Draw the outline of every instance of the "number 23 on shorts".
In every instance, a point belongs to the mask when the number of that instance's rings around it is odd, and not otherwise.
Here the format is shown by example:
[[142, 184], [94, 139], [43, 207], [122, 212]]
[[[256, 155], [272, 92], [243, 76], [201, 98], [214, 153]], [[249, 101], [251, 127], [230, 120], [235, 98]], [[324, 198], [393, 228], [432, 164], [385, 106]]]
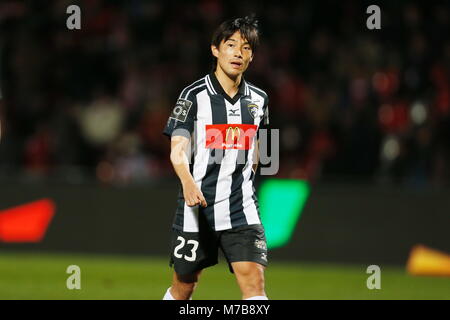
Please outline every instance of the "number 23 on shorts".
[[[178, 236], [177, 241], [180, 241], [180, 244], [177, 245], [174, 250], [174, 256], [179, 259], [183, 258], [183, 256], [186, 261], [192, 262], [196, 260], [196, 252], [198, 248], [199, 244], [199, 242], [195, 240], [190, 240], [186, 241], [182, 236]], [[192, 248], [190, 248], [191, 254], [190, 256], [179, 253], [179, 249], [180, 250], [186, 245], [192, 245]]]

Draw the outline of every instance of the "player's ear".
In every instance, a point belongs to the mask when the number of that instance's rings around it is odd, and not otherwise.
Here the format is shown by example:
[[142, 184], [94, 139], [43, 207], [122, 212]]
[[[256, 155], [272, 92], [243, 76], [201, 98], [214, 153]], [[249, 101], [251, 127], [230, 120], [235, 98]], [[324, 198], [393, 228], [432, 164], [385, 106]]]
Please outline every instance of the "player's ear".
[[214, 45], [211, 45], [211, 50], [214, 57], [218, 58], [219, 52], [218, 48]]
[[254, 56], [253, 52], [250, 58], [250, 62], [252, 62]]

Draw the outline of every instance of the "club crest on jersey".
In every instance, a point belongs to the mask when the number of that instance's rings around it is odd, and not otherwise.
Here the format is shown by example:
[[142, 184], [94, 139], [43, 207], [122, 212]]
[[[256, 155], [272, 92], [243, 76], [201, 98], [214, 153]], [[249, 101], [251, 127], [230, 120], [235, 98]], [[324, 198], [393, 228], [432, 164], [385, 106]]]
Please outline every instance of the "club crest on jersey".
[[250, 114], [253, 118], [256, 118], [258, 115], [258, 110], [259, 106], [254, 103], [250, 103], [247, 107]]

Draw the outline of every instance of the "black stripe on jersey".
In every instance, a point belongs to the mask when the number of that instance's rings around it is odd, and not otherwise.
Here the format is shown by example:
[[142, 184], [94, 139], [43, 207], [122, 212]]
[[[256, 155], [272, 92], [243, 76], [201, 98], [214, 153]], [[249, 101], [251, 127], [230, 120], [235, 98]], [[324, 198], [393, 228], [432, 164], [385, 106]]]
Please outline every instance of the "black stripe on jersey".
[[[209, 225], [215, 228], [214, 213], [214, 206], [216, 195], [217, 183], [222, 161], [219, 162], [218, 159], [223, 160], [225, 150], [219, 149], [211, 149], [209, 156], [205, 177], [202, 182], [201, 190], [208, 204], [206, 208], [200, 207], [200, 212], [205, 214], [208, 219]], [[209, 96], [212, 110], [212, 124], [226, 124], [227, 122], [226, 106], [223, 97], [219, 95]]]
[[266, 101], [266, 100], [268, 96], [264, 91], [256, 87], [252, 84], [248, 82], [247, 83], [248, 85], [250, 90], [253, 91], [263, 97], [265, 101]]
[[184, 88], [179, 97], [179, 99], [187, 99], [187, 94], [189, 91], [190, 90], [202, 84], [202, 81], [206, 86], [205, 79], [206, 78], [203, 78], [196, 81], [190, 85], [185, 88]]
[[[240, 225], [248, 224], [245, 216], [243, 204], [243, 184], [244, 178], [242, 173], [249, 156], [249, 150], [238, 150], [239, 153], [238, 156], [239, 163], [236, 165], [236, 169], [232, 176], [232, 180], [230, 200], [230, 215], [231, 223], [233, 228]], [[248, 106], [249, 102], [244, 95], [240, 101], [242, 124], [254, 124], [254, 120], [248, 111]], [[246, 159], [243, 164], [241, 159]]]
[[255, 188], [253, 184], [253, 179], [252, 182], [252, 186], [253, 192], [252, 197], [254, 201], [256, 208], [256, 209], [259, 215], [260, 210], [259, 212], [259, 204], [256, 196], [256, 192]]
[[183, 190], [181, 184], [180, 186], [178, 195], [178, 199], [177, 203], [178, 203], [175, 216], [173, 225], [176, 226], [180, 227], [181, 229], [183, 228], [184, 214], [184, 209], [185, 201], [183, 195]]
[[[231, 193], [229, 198], [230, 206], [230, 216], [231, 224], [233, 228], [240, 225], [247, 224], [247, 220], [243, 211], [243, 181], [244, 181], [242, 173], [245, 164], [237, 164], [235, 170], [232, 175]], [[248, 150], [238, 150], [238, 158], [245, 156], [246, 160], [248, 155]]]

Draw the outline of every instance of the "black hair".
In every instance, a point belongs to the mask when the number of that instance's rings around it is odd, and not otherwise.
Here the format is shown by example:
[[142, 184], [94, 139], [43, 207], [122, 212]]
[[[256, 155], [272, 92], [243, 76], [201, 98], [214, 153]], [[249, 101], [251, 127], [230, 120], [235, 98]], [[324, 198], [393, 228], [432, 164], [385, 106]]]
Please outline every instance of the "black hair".
[[[258, 21], [253, 14], [242, 18], [237, 18], [228, 20], [222, 23], [215, 31], [212, 36], [211, 45], [219, 48], [221, 42], [226, 41], [237, 31], [241, 32], [241, 36], [247, 40], [254, 54], [259, 44], [259, 36]], [[212, 70], [215, 71], [217, 64], [217, 58], [213, 56], [213, 61]]]

